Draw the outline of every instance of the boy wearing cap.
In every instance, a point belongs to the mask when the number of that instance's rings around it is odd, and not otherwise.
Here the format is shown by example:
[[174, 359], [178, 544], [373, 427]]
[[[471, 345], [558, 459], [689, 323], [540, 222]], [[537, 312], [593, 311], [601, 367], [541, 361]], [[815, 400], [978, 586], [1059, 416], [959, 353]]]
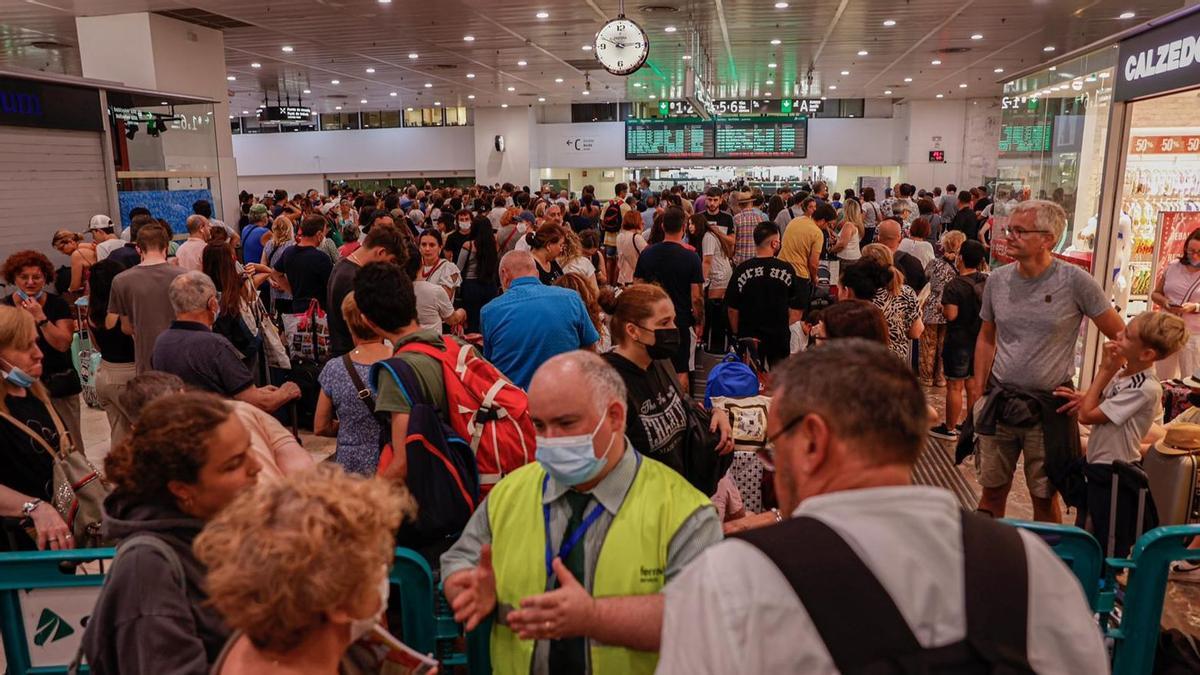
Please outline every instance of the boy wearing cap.
[[96, 247], [97, 261], [107, 258], [113, 251], [122, 247], [125, 243], [115, 233], [114, 223], [111, 218], [101, 213], [92, 217], [89, 224], [89, 231], [92, 235]]
[[[1156, 420], [1162, 420], [1162, 387], [1151, 369], [1154, 363], [1173, 354], [1183, 347], [1189, 336], [1182, 318], [1167, 313], [1146, 311], [1132, 319], [1114, 341], [1105, 344], [1099, 369], [1087, 392], [1081, 395], [1066, 388], [1058, 388], [1054, 394], [1070, 400], [1060, 411], [1075, 409], [1078, 421], [1093, 426], [1087, 445], [1087, 514], [1091, 521], [1090, 531], [1107, 547], [1109, 515], [1111, 506], [1111, 464], [1117, 460], [1138, 464], [1142, 456], [1142, 440]], [[1127, 555], [1136, 527], [1135, 516], [1118, 512], [1115, 555]]]

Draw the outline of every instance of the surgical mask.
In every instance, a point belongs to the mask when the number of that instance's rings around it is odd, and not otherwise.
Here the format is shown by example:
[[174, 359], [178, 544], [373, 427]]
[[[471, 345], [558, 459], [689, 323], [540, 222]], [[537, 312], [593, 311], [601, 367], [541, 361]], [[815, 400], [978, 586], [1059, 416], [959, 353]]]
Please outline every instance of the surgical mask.
[[642, 343], [645, 347], [650, 358], [655, 360], [671, 358], [678, 352], [681, 342], [678, 328], [666, 328], [650, 329], [638, 325], [640, 329], [654, 332], [655, 342], [651, 344]]
[[371, 632], [375, 625], [377, 625], [382, 618], [386, 610], [390, 593], [390, 584], [386, 572], [378, 588], [378, 593], [380, 597], [380, 606], [378, 611], [374, 614], [365, 618], [353, 620], [350, 627], [351, 641], [356, 642], [363, 637]]
[[32, 297], [25, 293], [22, 289], [18, 288], [17, 291], [18, 295], [25, 301], [34, 300], [40, 300], [45, 294], [45, 289], [40, 290], [36, 295]]
[[457, 225], [459, 230], [464, 233], [468, 232], [471, 227], [471, 221], [458, 221]]
[[614, 433], [601, 457], [595, 457], [593, 440], [606, 418], [602, 417], [592, 431], [586, 434], [548, 438], [537, 435], [536, 459], [546, 472], [561, 484], [571, 486], [583, 484], [594, 478], [604, 467], [608, 453], [615, 438]]
[[4, 365], [7, 369], [3, 376], [5, 381], [15, 386], [25, 389], [32, 387], [35, 381], [32, 377], [20, 368], [12, 365], [5, 360]]
[[522, 221], [516, 225], [516, 229], [519, 234], [525, 234], [528, 228], [528, 224], [524, 221]]

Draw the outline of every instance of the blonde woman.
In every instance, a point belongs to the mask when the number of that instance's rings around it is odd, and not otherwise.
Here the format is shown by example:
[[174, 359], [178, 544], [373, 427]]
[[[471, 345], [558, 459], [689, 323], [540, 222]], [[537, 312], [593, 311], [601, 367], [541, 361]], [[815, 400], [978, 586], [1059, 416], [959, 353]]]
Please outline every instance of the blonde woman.
[[930, 294], [924, 304], [922, 318], [926, 328], [920, 339], [920, 382], [926, 386], [945, 386], [946, 382], [942, 370], [942, 354], [946, 332], [946, 320], [942, 311], [941, 301], [944, 286], [957, 276], [956, 261], [960, 249], [966, 238], [962, 231], [950, 230], [943, 233], [940, 239], [943, 254], [930, 261], [924, 269], [929, 283]]
[[338, 668], [351, 645], [364, 636], [384, 631], [377, 625], [387, 607], [389, 592], [388, 572], [394, 556], [394, 535], [403, 518], [415, 515], [415, 506], [406, 492], [380, 479], [348, 476], [337, 466], [325, 465], [280, 481], [265, 481], [239, 498], [210, 522], [195, 542], [196, 557], [207, 568], [206, 587], [211, 603], [233, 631], [210, 671], [215, 675], [232, 675], [292, 672], [350, 672]]
[[[293, 222], [288, 216], [280, 215], [273, 221], [269, 234], [269, 238], [263, 250], [261, 265], [273, 269], [284, 251], [293, 246], [295, 242]], [[284, 313], [292, 313], [292, 297], [290, 293], [278, 286], [276, 281], [271, 280], [270, 297], [272, 310]]]
[[910, 358], [912, 340], [918, 339], [925, 330], [916, 293], [904, 283], [904, 275], [895, 267], [892, 251], [882, 244], [870, 244], [862, 249], [862, 260], [868, 260], [884, 272], [878, 278], [880, 282], [871, 297], [865, 298], [881, 309], [888, 324], [890, 341], [889, 348], [907, 362]]
[[68, 293], [81, 294], [85, 291], [89, 268], [97, 261], [96, 244], [84, 242], [81, 234], [64, 229], [56, 231], [52, 239], [52, 247], [60, 253], [69, 257], [71, 265], [71, 276]]
[[862, 208], [856, 200], [851, 199], [845, 202], [842, 213], [843, 219], [836, 240], [831, 249], [841, 261], [852, 262], [861, 257], [860, 243], [865, 233], [865, 223]]
[[563, 227], [565, 237], [563, 242], [562, 251], [558, 257], [558, 261], [563, 271], [564, 275], [574, 273], [583, 278], [591, 288], [594, 295], [598, 295], [599, 289], [597, 278], [597, 272], [594, 265], [583, 253], [583, 247], [579, 236], [570, 227]]

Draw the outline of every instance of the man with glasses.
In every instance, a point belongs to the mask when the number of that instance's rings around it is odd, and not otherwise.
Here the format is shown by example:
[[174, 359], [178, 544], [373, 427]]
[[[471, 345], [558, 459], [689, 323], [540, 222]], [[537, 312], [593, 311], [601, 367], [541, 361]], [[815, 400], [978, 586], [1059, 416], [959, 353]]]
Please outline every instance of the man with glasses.
[[[1066, 227], [1066, 213], [1058, 204], [1042, 200], [1023, 201], [1010, 213], [1007, 233], [1008, 253], [1016, 262], [993, 271], [985, 287], [980, 315], [983, 321], [976, 345], [974, 371], [985, 392], [974, 408], [973, 426], [977, 439], [977, 468], [983, 492], [978, 509], [1003, 518], [1018, 458], [1023, 455], [1026, 481], [1037, 521], [1061, 522], [1061, 512], [1054, 494], [1068, 485], [1068, 466], [1080, 453], [1077, 425], [1062, 400], [1051, 393], [1060, 385], [1072, 386], [1075, 372], [1075, 348], [1083, 318], [1088, 316], [1105, 336], [1113, 340], [1125, 326], [1099, 285], [1086, 270], [1054, 258], [1051, 253]], [[1074, 494], [1062, 493], [1067, 500], [1074, 499]]]
[[911, 470], [924, 444], [927, 415], [924, 397], [912, 371], [881, 343], [844, 338], [794, 356], [771, 375], [775, 390], [767, 421], [780, 511], [790, 516], [780, 523], [749, 531], [707, 549], [667, 586], [658, 675], [722, 673], [806, 673], [875, 672], [878, 665], [904, 663], [919, 667], [934, 655], [962, 649], [957, 658], [939, 663], [948, 672], [983, 672], [989, 655], [1018, 670], [1048, 673], [1105, 672], [1106, 652], [1081, 589], [1069, 571], [1037, 536], [960, 510], [957, 499], [945, 489], [911, 485]]

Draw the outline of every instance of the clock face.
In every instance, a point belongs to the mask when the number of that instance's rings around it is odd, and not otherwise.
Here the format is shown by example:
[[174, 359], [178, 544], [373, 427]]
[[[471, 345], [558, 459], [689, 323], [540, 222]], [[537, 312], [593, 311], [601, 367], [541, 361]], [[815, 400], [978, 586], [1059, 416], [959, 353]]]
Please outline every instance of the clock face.
[[602, 66], [610, 73], [621, 76], [632, 74], [644, 64], [649, 52], [649, 44], [646, 34], [638, 24], [627, 18], [621, 17], [607, 22], [595, 35], [594, 54]]

